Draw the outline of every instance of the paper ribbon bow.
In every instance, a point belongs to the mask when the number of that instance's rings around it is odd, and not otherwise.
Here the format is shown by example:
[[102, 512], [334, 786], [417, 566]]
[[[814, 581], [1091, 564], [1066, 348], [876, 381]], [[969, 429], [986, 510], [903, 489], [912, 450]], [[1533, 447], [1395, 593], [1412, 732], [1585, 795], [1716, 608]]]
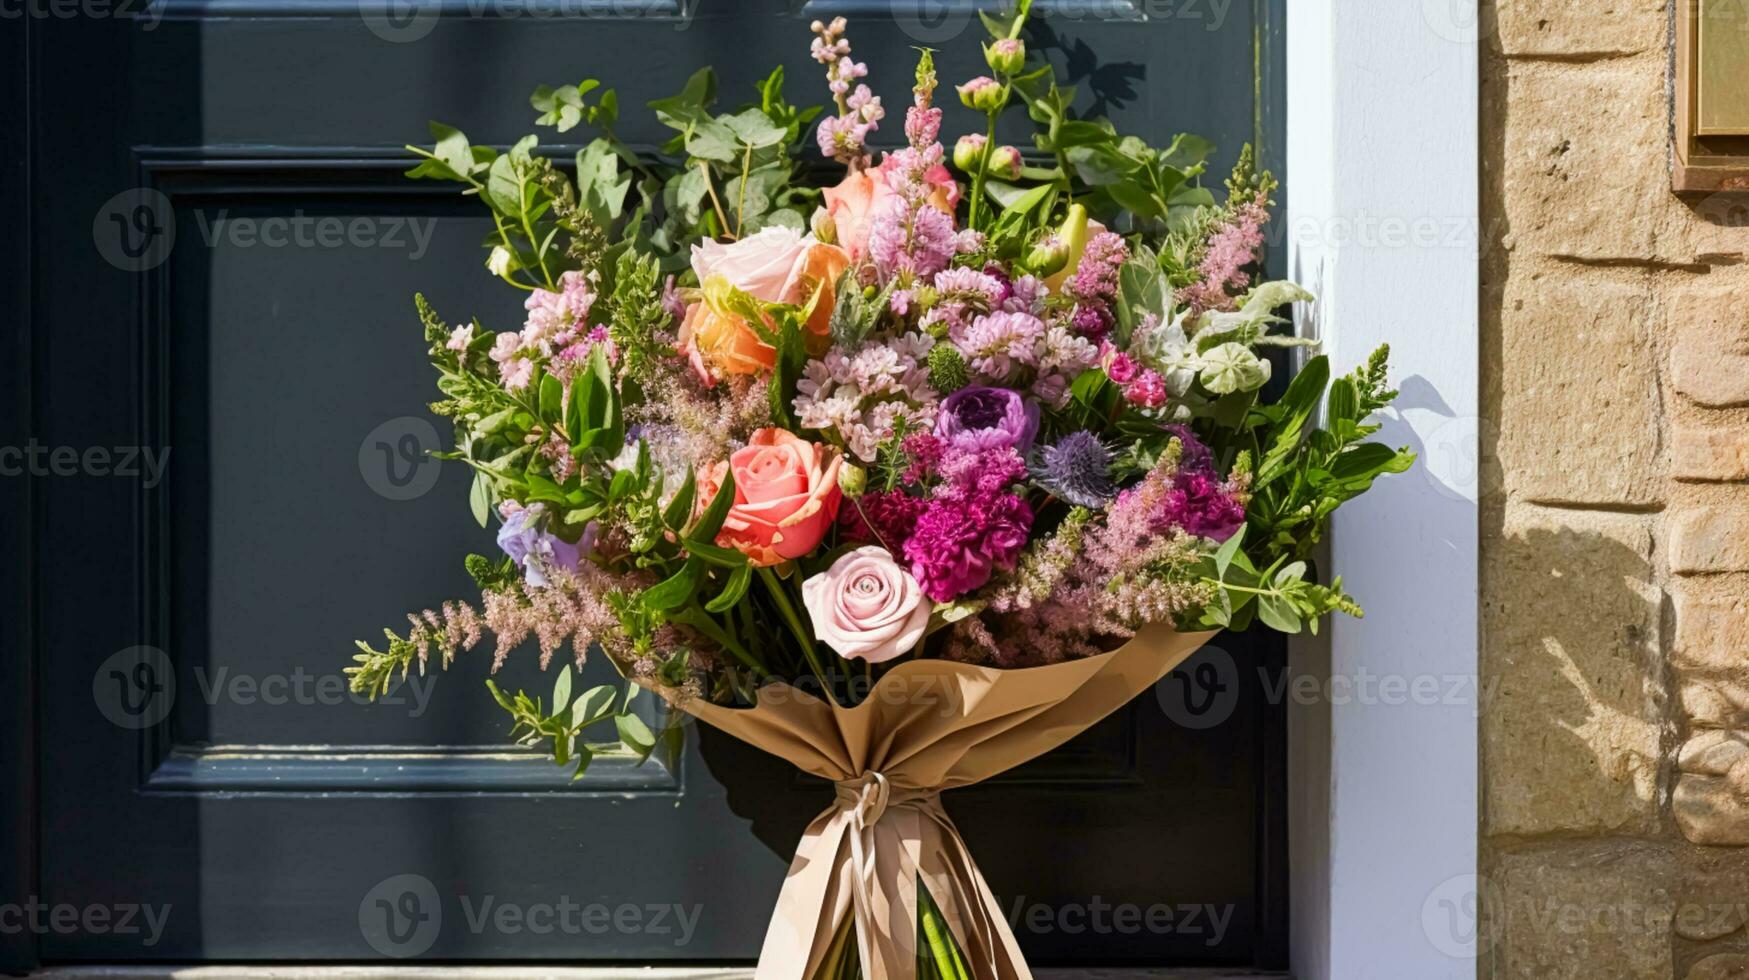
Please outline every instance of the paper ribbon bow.
[[847, 709], [782, 684], [761, 687], [755, 707], [739, 709], [692, 701], [680, 706], [701, 720], [836, 784], [837, 802], [809, 825], [796, 851], [763, 945], [755, 980], [813, 980], [847, 915], [853, 916], [863, 976], [869, 980], [916, 980], [918, 885], [928, 889], [976, 980], [1030, 980], [1031, 974], [997, 903], [940, 802], [940, 791], [972, 784], [1030, 760], [1064, 743], [1128, 702], [1201, 647], [1214, 633], [1180, 634], [1159, 626], [1145, 631], [1119, 650], [1104, 655], [1034, 668], [1003, 670], [940, 660], [910, 660], [886, 674], [861, 704]]

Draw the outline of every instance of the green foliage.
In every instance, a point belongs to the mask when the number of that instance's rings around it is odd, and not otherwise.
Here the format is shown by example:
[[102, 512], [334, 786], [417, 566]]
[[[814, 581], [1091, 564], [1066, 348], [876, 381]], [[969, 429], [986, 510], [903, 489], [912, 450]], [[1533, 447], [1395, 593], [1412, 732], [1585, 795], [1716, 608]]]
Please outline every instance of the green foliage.
[[1308, 562], [1279, 555], [1260, 572], [1242, 547], [1247, 529], [1242, 528], [1218, 550], [1204, 557], [1194, 572], [1201, 581], [1216, 588], [1216, 601], [1205, 608], [1191, 626], [1206, 629], [1245, 629], [1254, 617], [1273, 630], [1294, 635], [1306, 629], [1315, 634], [1323, 617], [1337, 610], [1358, 617], [1363, 611], [1342, 590], [1339, 576], [1328, 588], [1307, 580]]
[[583, 731], [610, 719], [622, 734], [620, 741], [641, 758], [647, 758], [653, 738], [636, 742], [623, 736], [628, 717], [645, 735], [649, 731], [637, 717], [615, 711], [619, 698], [614, 686], [601, 685], [573, 695], [574, 667], [561, 665], [549, 704], [520, 690], [511, 696], [490, 679], [485, 682], [493, 698], [512, 718], [511, 739], [527, 747], [546, 745], [555, 763], [562, 766], [575, 762], [574, 780], [582, 777], [599, 747], [591, 747], [582, 740]]
[[[1260, 452], [1247, 516], [1254, 543], [1295, 560], [1305, 560], [1324, 535], [1330, 515], [1342, 504], [1368, 490], [1379, 475], [1405, 472], [1414, 462], [1414, 454], [1365, 440], [1379, 429], [1365, 419], [1395, 397], [1384, 381], [1389, 349], [1380, 348], [1360, 370], [1330, 382], [1326, 357], [1311, 358], [1277, 403], [1250, 411], [1246, 433]], [[1322, 425], [1315, 428], [1311, 422], [1321, 400], [1324, 404]]]

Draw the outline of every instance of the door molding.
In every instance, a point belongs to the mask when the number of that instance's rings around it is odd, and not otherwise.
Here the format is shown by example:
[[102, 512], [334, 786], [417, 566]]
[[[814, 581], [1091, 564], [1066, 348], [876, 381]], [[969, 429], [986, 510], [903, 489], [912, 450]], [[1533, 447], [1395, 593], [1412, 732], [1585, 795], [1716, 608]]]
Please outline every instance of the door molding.
[[[33, 894], [36, 880], [36, 758], [34, 607], [32, 479], [24, 473], [0, 476], [0, 622], [0, 737], [8, 747], [0, 756], [0, 902]], [[29, 106], [32, 99], [30, 45], [33, 17], [25, 16], [0, 35], [0, 86], [12, 96], [0, 101], [0, 214], [7, 215], [0, 252], [7, 271], [0, 279], [0, 310], [6, 311], [6, 325], [0, 329], [0, 363], [4, 363], [5, 406], [0, 411], [0, 447], [23, 447], [34, 430], [32, 379], [32, 296], [34, 280], [31, 215]], [[35, 964], [35, 944], [29, 931], [0, 933], [0, 971], [23, 970]]]
[[[1322, 642], [1301, 644], [1295, 659], [1321, 680], [1334, 679], [1350, 692], [1371, 677], [1376, 696], [1316, 697], [1290, 707], [1293, 966], [1301, 980], [1474, 977], [1476, 949], [1478, 528], [1479, 356], [1478, 31], [1475, 0], [1356, 4], [1340, 0], [1295, 0], [1288, 13], [1288, 222], [1293, 276], [1321, 297], [1298, 316], [1301, 333], [1318, 338], [1343, 371], [1361, 362], [1376, 345], [1394, 340], [1392, 374], [1403, 390], [1380, 437], [1421, 454], [1411, 473], [1379, 481], [1373, 491], [1335, 515], [1329, 557], [1370, 614], [1363, 622], [1338, 618]], [[1384, 678], [1447, 680], [1431, 703], [1387, 703], [1375, 685]], [[1450, 680], [1465, 681], [1465, 695], [1449, 696]]]

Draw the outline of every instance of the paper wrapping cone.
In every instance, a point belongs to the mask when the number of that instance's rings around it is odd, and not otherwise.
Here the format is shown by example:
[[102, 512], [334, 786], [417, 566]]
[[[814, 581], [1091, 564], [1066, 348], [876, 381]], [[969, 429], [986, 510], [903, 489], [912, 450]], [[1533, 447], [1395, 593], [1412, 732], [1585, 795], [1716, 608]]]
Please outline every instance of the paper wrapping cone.
[[990, 890], [940, 803], [940, 791], [979, 782], [1054, 749], [1130, 701], [1211, 639], [1214, 633], [1183, 634], [1154, 626], [1118, 650], [1099, 656], [1034, 668], [1003, 670], [941, 660], [906, 661], [882, 678], [863, 703], [846, 709], [780, 683], [761, 688], [755, 708], [730, 708], [696, 701], [682, 706], [698, 719], [838, 785], [837, 802], [809, 825], [798, 847], [763, 944], [755, 980], [812, 980], [847, 915], [852, 915], [865, 980], [915, 980], [917, 951], [917, 884], [928, 888], [977, 980], [1030, 980], [1030, 972]]

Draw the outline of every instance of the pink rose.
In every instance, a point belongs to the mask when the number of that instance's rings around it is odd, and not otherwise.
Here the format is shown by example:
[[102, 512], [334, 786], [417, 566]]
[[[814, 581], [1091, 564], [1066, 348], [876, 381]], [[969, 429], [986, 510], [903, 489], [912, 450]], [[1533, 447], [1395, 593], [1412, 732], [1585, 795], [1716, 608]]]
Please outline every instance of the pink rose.
[[[823, 189], [825, 206], [836, 227], [839, 244], [847, 251], [852, 262], [860, 261], [866, 254], [876, 206], [883, 200], [894, 193], [888, 185], [887, 170], [892, 158], [888, 156], [878, 167], [866, 168], [850, 173], [836, 186]], [[932, 188], [930, 203], [951, 217], [960, 197], [960, 188], [944, 164], [937, 164], [924, 175]]]
[[923, 592], [917, 580], [896, 562], [885, 548], [865, 545], [840, 557], [829, 569], [802, 582], [803, 601], [811, 617], [816, 638], [847, 658], [860, 658], [874, 664], [892, 660], [915, 647], [926, 631], [932, 606], [923, 602]]
[[706, 468], [698, 475], [697, 509], [701, 511], [713, 500], [727, 472], [734, 473], [734, 501], [715, 543], [743, 551], [755, 566], [762, 567], [801, 557], [817, 547], [835, 520], [842, 495], [837, 478], [843, 461], [834, 448], [806, 441], [783, 429], [769, 428], [754, 431], [747, 446], [733, 453], [728, 460]]

